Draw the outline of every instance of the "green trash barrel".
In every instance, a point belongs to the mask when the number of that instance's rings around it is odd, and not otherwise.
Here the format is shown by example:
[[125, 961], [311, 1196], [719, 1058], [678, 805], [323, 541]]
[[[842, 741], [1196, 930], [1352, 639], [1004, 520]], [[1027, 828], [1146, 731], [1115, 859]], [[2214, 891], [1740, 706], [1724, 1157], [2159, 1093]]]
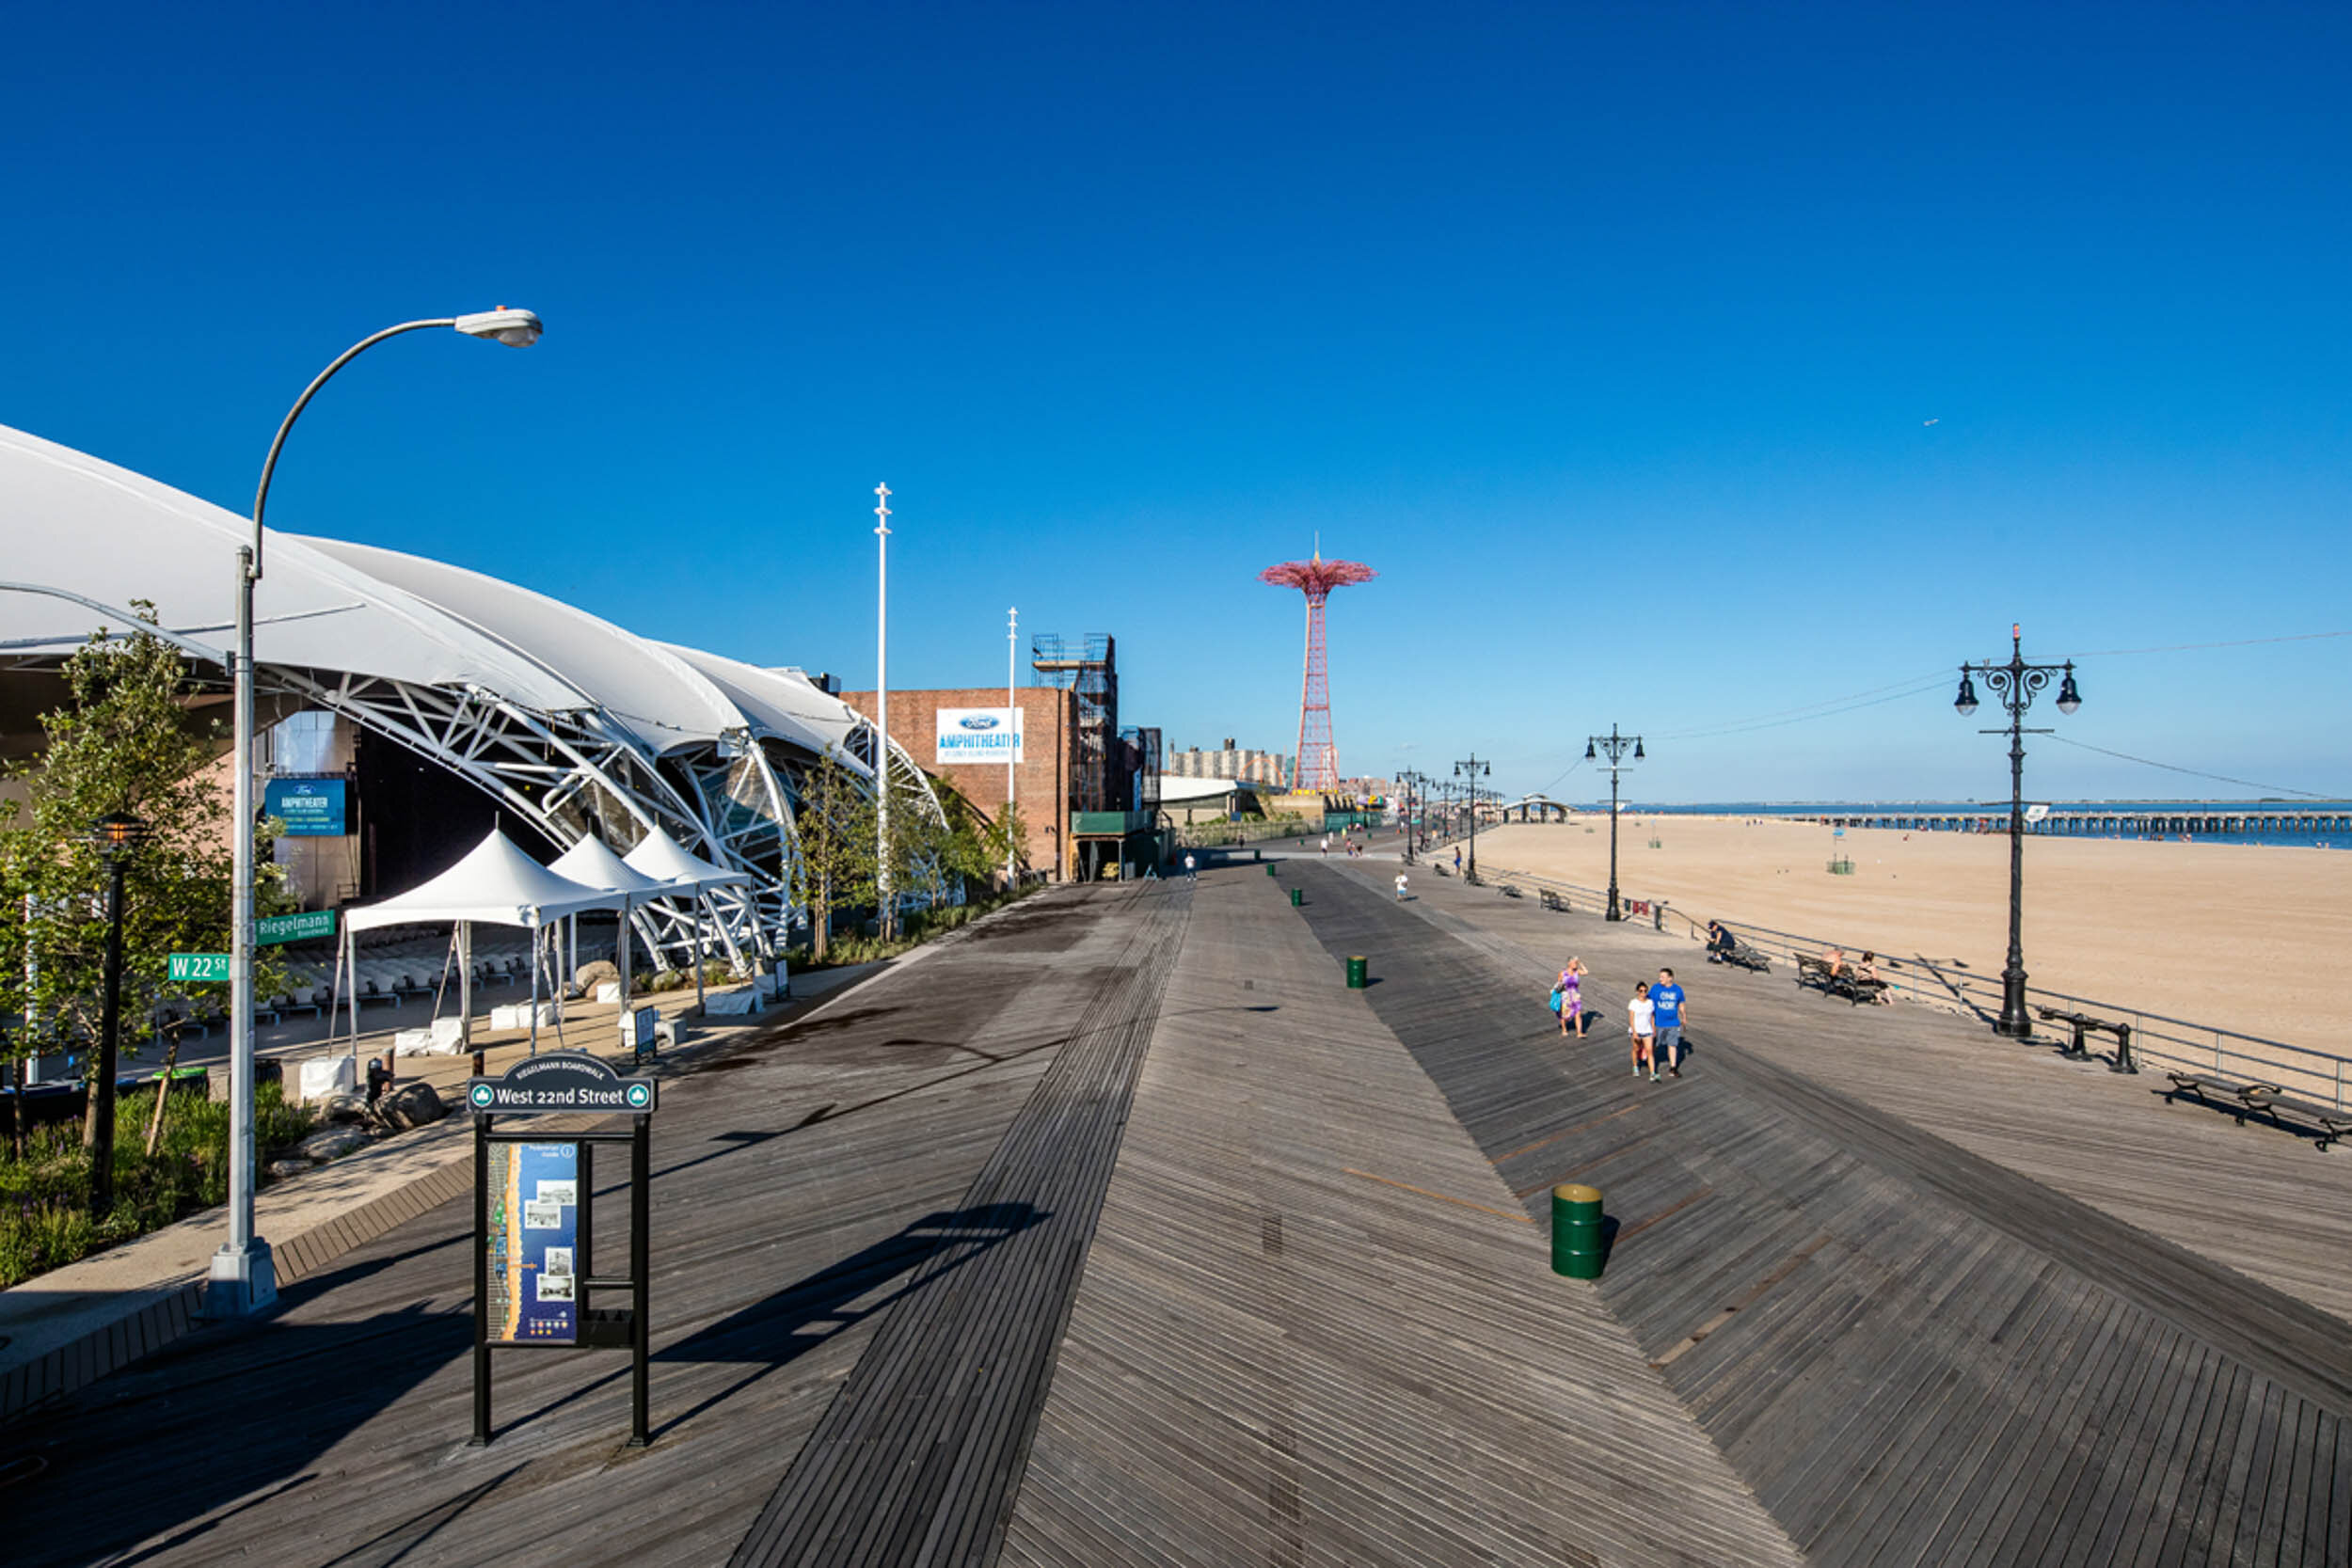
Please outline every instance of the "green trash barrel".
[[1555, 1274], [1571, 1278], [1588, 1280], [1599, 1278], [1602, 1268], [1602, 1195], [1597, 1189], [1581, 1184], [1563, 1184], [1552, 1188], [1551, 1212], [1552, 1216], [1551, 1263]]
[[1265, 864], [1265, 873], [1270, 879], [1278, 876], [1278, 868], [1275, 863], [1269, 863]]
[[1253, 860], [1263, 862], [1263, 849], [1253, 849]]
[[1346, 960], [1346, 984], [1349, 989], [1365, 989], [1367, 985], [1367, 958], [1361, 956], [1351, 956]]
[[1303, 903], [1303, 890], [1298, 888], [1291, 888], [1289, 892], [1291, 905], [1295, 908], [1301, 907]]

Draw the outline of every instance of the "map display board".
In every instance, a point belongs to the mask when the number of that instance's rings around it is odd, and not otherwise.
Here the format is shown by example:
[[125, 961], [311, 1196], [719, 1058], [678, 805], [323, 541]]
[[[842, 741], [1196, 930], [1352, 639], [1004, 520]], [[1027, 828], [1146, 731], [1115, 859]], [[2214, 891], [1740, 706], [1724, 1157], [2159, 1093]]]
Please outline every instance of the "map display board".
[[489, 1225], [484, 1243], [489, 1253], [486, 1302], [489, 1338], [496, 1343], [569, 1344], [577, 1342], [579, 1323], [576, 1259], [579, 1224], [580, 1145], [571, 1142], [493, 1144], [488, 1148]]

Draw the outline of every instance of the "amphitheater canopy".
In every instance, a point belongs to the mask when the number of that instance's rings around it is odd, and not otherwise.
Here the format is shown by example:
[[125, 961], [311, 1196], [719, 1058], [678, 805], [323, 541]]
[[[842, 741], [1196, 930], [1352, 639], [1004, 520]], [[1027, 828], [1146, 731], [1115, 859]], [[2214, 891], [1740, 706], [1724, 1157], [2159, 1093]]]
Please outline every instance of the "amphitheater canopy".
[[[153, 603], [162, 626], [224, 646], [234, 625], [235, 551], [252, 537], [249, 520], [120, 468], [15, 430], [0, 426], [0, 536], [8, 540], [8, 578], [64, 589], [118, 608], [141, 599]], [[472, 629], [432, 605], [343, 564], [304, 541], [270, 533], [265, 576], [256, 590], [256, 657], [260, 664], [329, 669], [428, 685], [485, 688], [537, 710], [553, 711], [588, 705], [593, 700], [573, 684]], [[10, 652], [70, 652], [95, 629], [93, 612], [64, 600], [11, 594], [0, 610]]]
[[[603, 838], [617, 850], [662, 842], [699, 869], [647, 868], [656, 878], [724, 892], [710, 909], [729, 951], [756, 945], [802, 913], [792, 898], [798, 769], [832, 753], [870, 788], [879, 737], [872, 723], [799, 674], [654, 641], [548, 596], [465, 569], [382, 548], [271, 532], [257, 597], [257, 682], [269, 702], [332, 712], [460, 777], [560, 847]], [[0, 593], [0, 643], [24, 666], [65, 657], [102, 625], [119, 626], [137, 601], [152, 602], [162, 626], [204, 648], [225, 646], [233, 617], [236, 550], [251, 537], [246, 518], [87, 455], [0, 426], [0, 531], [11, 556], [0, 577], [85, 600]], [[657, 948], [692, 951], [703, 938], [696, 914], [653, 895], [630, 914]], [[888, 767], [930, 814], [942, 816], [929, 782], [900, 746], [891, 746]]]

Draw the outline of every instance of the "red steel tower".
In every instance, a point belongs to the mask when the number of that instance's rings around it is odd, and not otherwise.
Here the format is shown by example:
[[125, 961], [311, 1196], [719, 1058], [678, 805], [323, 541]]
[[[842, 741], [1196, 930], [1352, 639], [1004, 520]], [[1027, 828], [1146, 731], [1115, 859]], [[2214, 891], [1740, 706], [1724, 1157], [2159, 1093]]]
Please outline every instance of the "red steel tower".
[[1307, 606], [1306, 649], [1299, 736], [1292, 783], [1293, 790], [1336, 790], [1340, 778], [1330, 722], [1325, 614], [1327, 598], [1334, 589], [1362, 583], [1377, 575], [1372, 568], [1358, 562], [1322, 560], [1318, 547], [1311, 561], [1284, 562], [1261, 573], [1261, 581], [1299, 590], [1305, 594]]

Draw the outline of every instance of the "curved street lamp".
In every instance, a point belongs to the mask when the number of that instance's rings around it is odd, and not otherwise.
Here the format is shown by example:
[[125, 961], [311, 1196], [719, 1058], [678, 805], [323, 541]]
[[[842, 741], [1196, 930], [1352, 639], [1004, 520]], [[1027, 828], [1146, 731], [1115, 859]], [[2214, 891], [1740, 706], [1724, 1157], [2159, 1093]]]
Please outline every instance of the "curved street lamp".
[[2081, 702], [2071, 659], [2060, 664], [2031, 664], [2022, 658], [2022, 626], [2012, 624], [2012, 658], [1999, 666], [1987, 661], [1962, 665], [1954, 709], [1963, 718], [1973, 715], [1979, 706], [1974, 680], [1980, 677], [2010, 716], [2008, 725], [1980, 733], [2010, 736], [2012, 784], [2009, 932], [2001, 1011], [1994, 1026], [1996, 1033], [2023, 1039], [2030, 1036], [2022, 941], [2022, 850], [2025, 824], [2022, 781], [2025, 753], [2021, 736], [2026, 733], [2055, 733], [2047, 729], [2026, 730], [2021, 723], [2035, 696], [2046, 688], [2053, 676], [2062, 677], [2055, 706], [2065, 716], [2078, 711]]
[[276, 1298], [274, 1265], [268, 1244], [254, 1234], [255, 1167], [253, 1019], [253, 924], [254, 587], [263, 575], [263, 519], [273, 475], [289, 433], [311, 400], [335, 374], [363, 352], [391, 338], [420, 330], [449, 328], [470, 337], [524, 348], [540, 339], [543, 324], [531, 310], [501, 307], [488, 311], [402, 323], [371, 335], [343, 352], [309, 384], [284, 418], [268, 451], [255, 497], [251, 543], [238, 551], [235, 655], [233, 664], [233, 856], [231, 928], [230, 1239], [211, 1259], [204, 1307], [207, 1316], [241, 1315], [266, 1306]]
[[1605, 753], [1609, 764], [1612, 787], [1610, 847], [1610, 871], [1605, 919], [1612, 922], [1623, 920], [1618, 883], [1618, 797], [1620, 766], [1629, 747], [1632, 761], [1646, 760], [1641, 736], [1622, 736], [1613, 723], [1610, 735], [1590, 736], [1584, 760], [1597, 760], [1597, 750]]

